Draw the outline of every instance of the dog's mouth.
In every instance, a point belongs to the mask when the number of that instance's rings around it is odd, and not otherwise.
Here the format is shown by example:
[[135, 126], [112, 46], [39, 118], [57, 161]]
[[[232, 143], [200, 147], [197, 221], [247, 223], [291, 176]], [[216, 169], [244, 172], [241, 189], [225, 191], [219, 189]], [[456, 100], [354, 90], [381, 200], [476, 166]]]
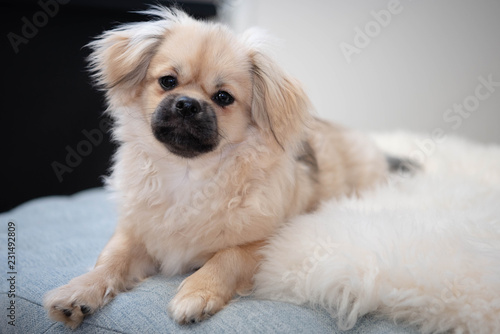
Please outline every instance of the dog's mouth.
[[179, 156], [186, 158], [193, 158], [205, 153], [213, 151], [218, 144], [213, 140], [212, 136], [206, 136], [203, 134], [195, 134], [191, 133], [190, 126], [180, 126], [176, 127], [164, 126], [153, 126], [153, 131], [155, 138], [164, 144], [169, 151]]
[[174, 95], [164, 99], [156, 109], [152, 116], [152, 131], [156, 139], [165, 145], [166, 148], [173, 154], [186, 158], [193, 158], [205, 153], [211, 152], [218, 146], [219, 140], [216, 115], [214, 110], [208, 103], [183, 96]]

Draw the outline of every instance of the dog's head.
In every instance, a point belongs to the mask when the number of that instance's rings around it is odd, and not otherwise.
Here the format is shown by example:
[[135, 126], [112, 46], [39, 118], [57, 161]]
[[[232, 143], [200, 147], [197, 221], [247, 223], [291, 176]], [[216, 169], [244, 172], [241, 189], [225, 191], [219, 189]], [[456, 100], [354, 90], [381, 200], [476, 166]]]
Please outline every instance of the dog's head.
[[[253, 135], [263, 135], [268, 144], [285, 150], [293, 148], [299, 143], [309, 116], [309, 104], [306, 96], [296, 81], [283, 72], [266, 53], [266, 37], [255, 31], [249, 31], [241, 36], [236, 36], [225, 27], [219, 24], [196, 21], [180, 11], [157, 7], [147, 12], [156, 16], [156, 20], [125, 25], [105, 33], [91, 43], [90, 65], [98, 84], [106, 91], [111, 113], [121, 128], [130, 128], [121, 132], [131, 133], [139, 127], [152, 133], [157, 143], [161, 143], [171, 153], [184, 158], [194, 158], [210, 152], [221, 150], [228, 145], [240, 143]], [[130, 135], [118, 139], [126, 141], [131, 139]]]

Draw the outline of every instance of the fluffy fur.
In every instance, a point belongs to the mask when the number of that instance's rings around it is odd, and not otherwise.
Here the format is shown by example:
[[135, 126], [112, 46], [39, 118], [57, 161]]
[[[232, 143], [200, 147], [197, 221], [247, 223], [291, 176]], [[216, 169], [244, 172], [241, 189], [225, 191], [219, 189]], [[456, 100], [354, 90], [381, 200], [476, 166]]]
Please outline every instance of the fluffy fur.
[[424, 143], [429, 154], [424, 161], [425, 172], [411, 178], [398, 177], [388, 184], [367, 193], [362, 197], [326, 202], [318, 212], [294, 219], [277, 233], [263, 251], [264, 260], [256, 277], [256, 294], [261, 297], [300, 303], [309, 303], [326, 307], [338, 320], [340, 326], [345, 329], [352, 328], [360, 316], [373, 312], [419, 326], [422, 332], [500, 333], [500, 146], [487, 147], [452, 138], [436, 146], [436, 142], [421, 136], [400, 134], [390, 136], [377, 136], [380, 146], [395, 154], [411, 155], [422, 150], [414, 143]]
[[388, 168], [384, 155], [369, 141], [357, 134], [311, 117], [308, 99], [298, 83], [283, 71], [268, 54], [266, 37], [255, 29], [237, 37], [222, 25], [197, 21], [182, 12], [159, 7], [146, 12], [156, 18], [151, 21], [125, 25], [104, 34], [91, 43], [90, 65], [97, 83], [106, 93], [109, 113], [115, 121], [114, 137], [119, 144], [108, 185], [115, 192], [119, 215], [116, 232], [101, 254], [93, 270], [48, 293], [43, 301], [51, 318], [75, 328], [84, 318], [106, 304], [116, 294], [132, 287], [139, 281], [158, 271], [169, 276], [200, 268], [185, 280], [169, 307], [170, 315], [180, 323], [199, 321], [219, 311], [236, 292], [251, 289], [253, 276], [260, 260], [258, 250], [265, 240], [291, 217], [314, 210], [323, 199], [357, 193], [385, 179]]

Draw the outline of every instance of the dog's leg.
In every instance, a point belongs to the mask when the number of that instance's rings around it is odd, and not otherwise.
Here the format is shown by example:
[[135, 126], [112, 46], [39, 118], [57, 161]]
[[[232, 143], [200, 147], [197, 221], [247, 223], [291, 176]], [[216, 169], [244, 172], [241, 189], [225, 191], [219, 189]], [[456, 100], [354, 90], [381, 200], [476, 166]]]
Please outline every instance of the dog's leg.
[[251, 289], [253, 282], [253, 276], [260, 260], [260, 256], [257, 251], [263, 244], [262, 240], [250, 244], [228, 248], [218, 252], [197, 271], [189, 277], [185, 279], [181, 285], [177, 294], [170, 303], [169, 308], [169, 312], [173, 319], [180, 323], [191, 323], [200, 321], [216, 313], [225, 306], [235, 293]]
[[154, 268], [153, 261], [146, 252], [145, 248], [124, 233], [116, 232], [101, 253], [94, 269], [87, 273], [75, 278], [65, 285], [51, 291], [44, 296], [44, 305], [53, 320], [62, 322], [74, 329], [80, 324], [85, 316], [91, 314], [111, 300], [119, 292], [131, 288], [134, 284], [152, 272]]

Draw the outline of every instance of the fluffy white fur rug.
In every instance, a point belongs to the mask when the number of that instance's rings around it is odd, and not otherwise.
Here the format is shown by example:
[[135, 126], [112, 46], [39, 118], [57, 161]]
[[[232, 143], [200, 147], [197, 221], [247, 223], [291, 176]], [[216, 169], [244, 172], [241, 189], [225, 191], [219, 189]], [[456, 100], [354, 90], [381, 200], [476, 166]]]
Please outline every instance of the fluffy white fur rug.
[[455, 137], [437, 142], [428, 137], [402, 133], [374, 136], [380, 147], [394, 155], [414, 157], [424, 165], [424, 170], [412, 177], [396, 176], [390, 182], [366, 194], [360, 199], [354, 198], [328, 202], [316, 213], [299, 217], [288, 224], [274, 237], [264, 251], [265, 259], [256, 278], [256, 294], [262, 297], [302, 304], [308, 303], [325, 307], [337, 318], [341, 328], [346, 329], [353, 327], [358, 318], [370, 312], [376, 312], [402, 322], [420, 325], [421, 332], [440, 332], [450, 330], [457, 333], [500, 333], [500, 146], [484, 146]]

